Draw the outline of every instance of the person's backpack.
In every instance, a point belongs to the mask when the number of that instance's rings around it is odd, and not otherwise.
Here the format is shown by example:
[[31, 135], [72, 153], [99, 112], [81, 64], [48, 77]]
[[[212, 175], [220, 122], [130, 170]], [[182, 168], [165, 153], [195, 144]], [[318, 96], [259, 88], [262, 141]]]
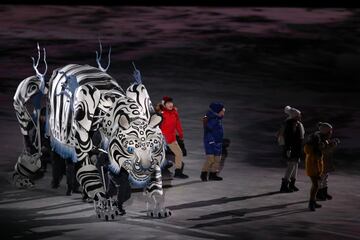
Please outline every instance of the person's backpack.
[[285, 124], [281, 124], [281, 125], [276, 135], [278, 144], [280, 146], [284, 146], [285, 144], [284, 131], [285, 133]]

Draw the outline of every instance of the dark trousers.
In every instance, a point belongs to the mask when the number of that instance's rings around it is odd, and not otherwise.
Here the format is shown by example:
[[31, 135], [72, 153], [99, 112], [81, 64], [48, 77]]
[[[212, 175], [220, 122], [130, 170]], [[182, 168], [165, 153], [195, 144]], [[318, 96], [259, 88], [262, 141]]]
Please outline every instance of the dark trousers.
[[109, 180], [107, 189], [107, 193], [110, 197], [111, 196], [117, 195], [118, 205], [121, 207], [124, 202], [128, 200], [131, 196], [131, 187], [128, 179], [129, 175], [127, 171], [126, 170], [122, 168], [120, 172], [117, 174], [115, 174], [109, 171], [108, 176], [109, 176]]
[[64, 159], [59, 155], [53, 151], [51, 151], [52, 167], [52, 185], [57, 187], [60, 183], [62, 179], [64, 174], [66, 174], [67, 184], [68, 188], [72, 190], [75, 190], [79, 185], [76, 179], [76, 175], [77, 165], [69, 159]]
[[319, 179], [319, 177], [310, 177], [312, 184], [310, 192], [310, 199], [311, 201], [315, 201], [316, 199], [316, 195], [319, 187], [318, 183]]
[[40, 157], [41, 163], [41, 169], [44, 171], [46, 171], [47, 167], [47, 163], [48, 163], [50, 158], [51, 158], [49, 153], [47, 152], [42, 152], [42, 156]]

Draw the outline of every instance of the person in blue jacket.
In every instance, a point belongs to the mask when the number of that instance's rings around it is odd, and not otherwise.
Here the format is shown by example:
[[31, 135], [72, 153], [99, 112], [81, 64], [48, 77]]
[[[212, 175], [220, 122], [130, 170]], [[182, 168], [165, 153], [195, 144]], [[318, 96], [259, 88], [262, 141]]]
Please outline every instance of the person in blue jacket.
[[204, 131], [204, 144], [206, 156], [206, 160], [203, 166], [200, 178], [203, 181], [212, 180], [216, 181], [220, 181], [223, 179], [217, 175], [219, 169], [219, 165], [221, 160], [223, 137], [224, 133], [222, 121], [225, 111], [224, 105], [218, 102], [214, 102], [209, 105], [209, 109], [203, 119]]

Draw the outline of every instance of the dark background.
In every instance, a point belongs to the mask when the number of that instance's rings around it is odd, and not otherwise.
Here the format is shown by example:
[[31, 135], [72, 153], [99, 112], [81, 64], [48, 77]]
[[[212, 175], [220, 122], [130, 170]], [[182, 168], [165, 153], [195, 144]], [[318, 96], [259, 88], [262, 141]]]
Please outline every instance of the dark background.
[[119, 6], [205, 6], [228, 7], [296, 7], [319, 8], [336, 8], [334, 7], [352, 8], [359, 7], [360, 4], [355, 1], [347, 0], [339, 1], [341, 0], [319, 0], [315, 1], [309, 0], [296, 1], [276, 0], [243, 0], [239, 1], [229, 0], [206, 0], [155, 0], [151, 1], [141, 0], [101, 0], [103, 1], [95, 0], [60, 0], [56, 1], [52, 0], [34, 0], [30, 2], [25, 0], [3, 0], [1, 4], [34, 5], [96, 5]]

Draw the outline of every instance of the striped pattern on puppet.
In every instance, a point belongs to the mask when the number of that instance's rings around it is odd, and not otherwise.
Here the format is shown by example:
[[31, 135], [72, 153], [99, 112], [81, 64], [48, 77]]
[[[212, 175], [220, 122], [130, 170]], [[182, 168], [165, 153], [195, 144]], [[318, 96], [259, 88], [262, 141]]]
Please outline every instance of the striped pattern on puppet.
[[[64, 158], [71, 158], [75, 161], [80, 161], [86, 159], [87, 153], [92, 147], [88, 132], [98, 128], [105, 113], [111, 106], [112, 101], [116, 98], [124, 95], [123, 90], [111, 76], [101, 71], [97, 68], [87, 65], [82, 65], [70, 64], [54, 71], [50, 81], [49, 94], [50, 113], [49, 122], [53, 149]], [[102, 103], [99, 109], [99, 103]]]
[[159, 165], [157, 165], [155, 169], [155, 174], [152, 175], [148, 184], [146, 188], [146, 191], [150, 196], [154, 194], [154, 193], [158, 193], [159, 195], [163, 195], [162, 180], [161, 173], [161, 169]]
[[148, 93], [144, 85], [142, 84], [131, 84], [133, 85], [129, 86], [126, 92], [126, 96], [129, 98], [134, 100], [140, 108], [140, 113], [141, 117], [146, 119], [149, 120], [151, 116], [152, 113], [154, 113], [154, 109], [152, 104]]
[[94, 165], [85, 165], [79, 169], [76, 175], [78, 181], [84, 189], [90, 198], [95, 199], [97, 194], [104, 196], [105, 192], [103, 186], [102, 180], [98, 170]]
[[13, 105], [15, 110], [16, 116], [20, 126], [21, 132], [24, 136], [29, 134], [29, 130], [34, 127], [30, 113], [26, 107], [26, 105], [33, 95], [39, 94], [39, 87], [41, 83], [39, 79], [35, 76], [32, 76], [25, 79], [21, 82], [17, 88], [16, 92], [13, 99], [14, 99]]

